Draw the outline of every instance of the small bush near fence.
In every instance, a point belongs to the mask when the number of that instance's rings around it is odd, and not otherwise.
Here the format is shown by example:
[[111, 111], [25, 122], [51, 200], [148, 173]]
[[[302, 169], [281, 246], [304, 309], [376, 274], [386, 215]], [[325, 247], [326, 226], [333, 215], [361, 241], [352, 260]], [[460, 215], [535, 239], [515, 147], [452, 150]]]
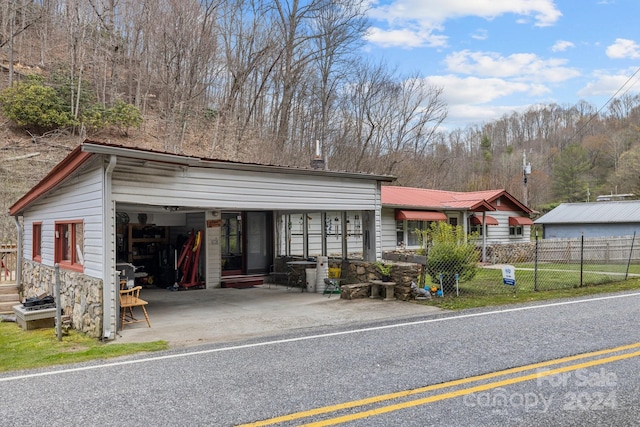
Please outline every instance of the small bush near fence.
[[[445, 295], [499, 294], [523, 291], [540, 291], [582, 287], [622, 281], [635, 277], [640, 277], [640, 247], [638, 240], [635, 236], [600, 238], [584, 238], [553, 240], [536, 239], [535, 241], [521, 244], [492, 245], [486, 248], [485, 263], [479, 263], [474, 277], [470, 280], [460, 280], [452, 285], [442, 282]], [[429, 265], [429, 261], [438, 262], [435, 258], [430, 259], [427, 251], [427, 276], [424, 281], [429, 287], [431, 283], [439, 284], [440, 279], [435, 273], [447, 266]], [[503, 279], [503, 269], [506, 265], [515, 267], [515, 285], [505, 285]], [[474, 253], [469, 255], [469, 262], [481, 259], [482, 251], [479, 247]], [[433, 250], [427, 246], [426, 251]]]

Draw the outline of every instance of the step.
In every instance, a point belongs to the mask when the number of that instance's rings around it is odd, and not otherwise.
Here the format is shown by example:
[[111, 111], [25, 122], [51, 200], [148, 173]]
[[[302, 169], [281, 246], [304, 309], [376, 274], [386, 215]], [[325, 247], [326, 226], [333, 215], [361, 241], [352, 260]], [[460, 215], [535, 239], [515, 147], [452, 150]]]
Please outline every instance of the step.
[[18, 286], [14, 283], [2, 283], [0, 286], [0, 314], [13, 314], [13, 306], [21, 304], [19, 300], [19, 295]]
[[258, 275], [256, 276], [226, 276], [221, 279], [221, 288], [247, 288], [264, 284], [263, 275]]
[[7, 302], [0, 302], [0, 314], [4, 315], [11, 314], [9, 315], [14, 314], [13, 306], [17, 305], [21, 305], [20, 301], [15, 300], [17, 301]]
[[7, 283], [0, 283], [0, 295], [13, 294], [17, 296], [19, 292], [17, 284], [9, 282]]

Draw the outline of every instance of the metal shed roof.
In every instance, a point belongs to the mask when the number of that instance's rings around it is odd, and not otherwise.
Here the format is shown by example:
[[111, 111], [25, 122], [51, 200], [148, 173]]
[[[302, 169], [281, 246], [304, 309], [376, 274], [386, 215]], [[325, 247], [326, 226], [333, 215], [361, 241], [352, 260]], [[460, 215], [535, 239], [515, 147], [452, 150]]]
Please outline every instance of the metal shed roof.
[[628, 201], [597, 202], [585, 203], [564, 203], [560, 205], [534, 222], [536, 224], [555, 224], [622, 223], [635, 223], [640, 222], [640, 200], [632, 200]]

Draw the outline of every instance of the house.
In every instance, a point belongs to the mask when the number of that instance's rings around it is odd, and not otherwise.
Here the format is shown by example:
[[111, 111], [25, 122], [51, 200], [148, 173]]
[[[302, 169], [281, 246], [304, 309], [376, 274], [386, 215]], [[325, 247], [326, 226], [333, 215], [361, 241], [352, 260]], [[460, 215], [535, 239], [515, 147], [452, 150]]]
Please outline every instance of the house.
[[71, 315], [73, 327], [95, 337], [114, 340], [118, 326], [118, 297], [121, 271], [127, 271], [127, 281], [134, 267], [133, 280], [145, 280], [156, 287], [176, 284], [176, 265], [188, 259], [189, 275], [180, 279], [183, 286], [209, 289], [223, 286], [225, 278], [240, 275], [267, 275], [278, 257], [347, 256], [369, 261], [380, 259], [382, 254], [380, 227], [380, 194], [382, 183], [392, 182], [394, 177], [323, 170], [319, 168], [301, 168], [223, 161], [127, 147], [86, 140], [50, 171], [46, 177], [10, 207], [9, 214], [14, 217], [18, 230], [19, 259], [18, 281], [26, 297], [52, 292], [55, 268], [58, 264], [62, 286], [60, 302], [65, 314]]
[[458, 192], [384, 185], [382, 189], [382, 243], [383, 251], [392, 251], [400, 248], [419, 249], [419, 241], [415, 229], [426, 229], [432, 221], [445, 221], [452, 225], [462, 226], [466, 233], [477, 232], [484, 246], [488, 244], [529, 242], [533, 221], [528, 217], [532, 211], [503, 189], [468, 192]]
[[601, 237], [628, 236], [640, 232], [640, 200], [620, 200], [618, 201], [610, 201], [570, 203], [563, 203], [535, 221], [537, 225], [541, 225], [543, 229], [543, 238], [551, 239], [587, 237]]

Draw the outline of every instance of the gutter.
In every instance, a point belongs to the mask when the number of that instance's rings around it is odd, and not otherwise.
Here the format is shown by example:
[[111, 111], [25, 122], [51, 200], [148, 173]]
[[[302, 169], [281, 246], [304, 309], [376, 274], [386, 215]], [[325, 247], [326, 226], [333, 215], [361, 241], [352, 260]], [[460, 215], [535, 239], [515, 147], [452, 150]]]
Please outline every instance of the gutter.
[[103, 311], [102, 336], [104, 340], [110, 340], [114, 339], [117, 331], [117, 303], [116, 299], [117, 295], [116, 281], [115, 277], [116, 273], [113, 255], [115, 253], [114, 242], [114, 223], [113, 203], [111, 195], [112, 187], [111, 183], [112, 173], [116, 166], [118, 156], [110, 155], [109, 162], [105, 169], [102, 188], [103, 221], [103, 234], [102, 238], [103, 244]]

